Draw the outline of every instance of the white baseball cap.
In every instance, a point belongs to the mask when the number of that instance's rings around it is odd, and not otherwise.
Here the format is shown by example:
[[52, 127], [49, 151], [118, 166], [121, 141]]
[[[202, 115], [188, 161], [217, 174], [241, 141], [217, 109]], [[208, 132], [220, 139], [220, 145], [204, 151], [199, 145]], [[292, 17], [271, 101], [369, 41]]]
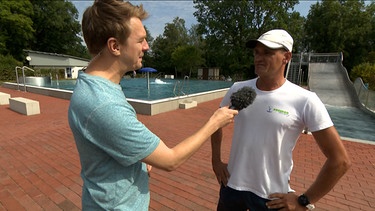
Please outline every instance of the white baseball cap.
[[257, 42], [259, 42], [263, 44], [269, 48], [274, 49], [284, 48], [289, 51], [292, 52], [293, 44], [293, 39], [289, 33], [282, 29], [275, 29], [267, 32], [263, 34], [257, 39], [250, 40], [246, 43], [246, 47], [250, 48], [254, 48]]

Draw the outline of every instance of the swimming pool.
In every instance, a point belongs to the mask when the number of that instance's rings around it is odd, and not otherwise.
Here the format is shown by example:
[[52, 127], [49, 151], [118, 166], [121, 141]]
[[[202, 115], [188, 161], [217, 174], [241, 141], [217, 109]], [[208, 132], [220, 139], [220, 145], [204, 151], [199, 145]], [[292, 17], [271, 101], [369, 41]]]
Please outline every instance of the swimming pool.
[[[147, 83], [147, 79], [143, 78], [123, 78], [120, 83], [124, 91], [126, 97], [132, 99], [144, 100], [149, 101], [162, 99], [180, 96], [188, 95], [220, 89], [229, 88], [234, 82], [228, 81], [222, 81], [186, 79], [182, 80], [172, 79], [150, 79], [150, 89], [148, 89]], [[59, 81], [53, 80], [50, 85], [46, 85], [45, 87], [62, 89], [67, 90], [73, 91], [76, 81], [74, 80], [61, 80]]]
[[[148, 89], [147, 78], [124, 78], [120, 83], [123, 88], [128, 101], [133, 107], [138, 114], [149, 115], [154, 115], [178, 109], [187, 109], [197, 106], [197, 104], [223, 97], [233, 82], [229, 81], [192, 80], [187, 79], [183, 80], [173, 79], [164, 79], [160, 80], [150, 79], [150, 89]], [[53, 80], [50, 85], [40, 86], [28, 84], [23, 84], [11, 82], [4, 82], [2, 86], [6, 88], [15, 89], [50, 96], [70, 100], [76, 81], [74, 80]]]

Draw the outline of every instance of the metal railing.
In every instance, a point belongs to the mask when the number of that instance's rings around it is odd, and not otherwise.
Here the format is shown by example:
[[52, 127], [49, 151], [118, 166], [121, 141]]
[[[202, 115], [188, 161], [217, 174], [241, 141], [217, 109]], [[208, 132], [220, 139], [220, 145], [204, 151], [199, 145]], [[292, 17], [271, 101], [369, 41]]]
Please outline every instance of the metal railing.
[[18, 69], [21, 69], [22, 71], [23, 79], [24, 89], [25, 93], [27, 91], [26, 88], [26, 84], [25, 69], [29, 70], [33, 72], [34, 72], [36, 71], [26, 66], [20, 67], [16, 66], [15, 69], [17, 83], [17, 87], [19, 91], [20, 90], [19, 88], [19, 84]]
[[[173, 92], [175, 96], [179, 96], [188, 95], [190, 91], [189, 78], [189, 76], [185, 76], [183, 81], [181, 84], [181, 81], [177, 80], [174, 86]], [[184, 90], [187, 89], [187, 91]]]
[[341, 63], [343, 58], [343, 57], [342, 53], [301, 53], [299, 54], [294, 54], [286, 72], [286, 78], [293, 83], [298, 84], [296, 85], [301, 85], [303, 77], [302, 66], [303, 65], [307, 65], [310, 63]]
[[372, 112], [375, 112], [375, 91], [369, 90], [367, 85], [364, 84], [361, 78], [357, 78], [354, 82], [354, 87], [357, 93], [359, 99], [362, 105]]

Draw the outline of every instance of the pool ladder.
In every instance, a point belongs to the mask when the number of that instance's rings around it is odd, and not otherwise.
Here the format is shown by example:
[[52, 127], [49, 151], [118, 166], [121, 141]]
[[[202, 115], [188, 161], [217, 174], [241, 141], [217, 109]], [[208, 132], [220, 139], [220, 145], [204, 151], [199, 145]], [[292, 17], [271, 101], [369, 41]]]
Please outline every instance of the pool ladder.
[[36, 71], [26, 66], [21, 67], [17, 66], [16, 65], [15, 69], [17, 84], [18, 90], [20, 90], [19, 87], [20, 85], [18, 73], [18, 69], [21, 69], [22, 70], [23, 82], [24, 87], [24, 91], [27, 92], [26, 87], [26, 82], [25, 69], [29, 70], [33, 72], [34, 72]]
[[186, 94], [184, 89], [187, 87], [188, 91], [187, 89], [188, 93], [190, 91], [189, 82], [189, 76], [185, 76], [183, 82], [179, 81], [179, 80], [175, 83], [173, 91], [174, 95], [178, 97], [180, 96], [189, 95], [187, 94]]

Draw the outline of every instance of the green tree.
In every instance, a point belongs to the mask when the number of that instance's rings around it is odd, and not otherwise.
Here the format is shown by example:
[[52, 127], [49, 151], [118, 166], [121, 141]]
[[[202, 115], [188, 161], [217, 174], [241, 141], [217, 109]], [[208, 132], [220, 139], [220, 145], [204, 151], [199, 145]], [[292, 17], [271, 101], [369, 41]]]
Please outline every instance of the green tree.
[[154, 67], [160, 71], [161, 70], [168, 74], [176, 74], [175, 71], [177, 70], [175, 65], [172, 61], [172, 54], [179, 46], [183, 46], [188, 44], [189, 40], [188, 32], [185, 26], [185, 20], [178, 17], [176, 17], [172, 23], [167, 23], [164, 29], [163, 35], [156, 37], [151, 47], [151, 54], [154, 60]]
[[205, 40], [198, 30], [198, 24], [194, 25], [192, 25], [188, 32], [189, 39], [189, 43], [188, 44], [196, 49], [195, 51], [197, 54], [195, 55], [199, 55], [196, 58], [191, 60], [193, 69], [192, 70], [194, 73], [197, 72], [198, 68], [203, 67], [207, 67], [206, 62], [204, 58], [204, 54], [207, 48], [206, 49], [206, 44]]
[[298, 52], [299, 53], [303, 52], [307, 52], [306, 35], [304, 26], [305, 26], [306, 19], [305, 18], [301, 16], [299, 12], [293, 12], [289, 14], [289, 16], [288, 20], [289, 20], [287, 29], [289, 33], [293, 36], [294, 43], [293, 46], [294, 52]]
[[15, 81], [16, 79], [15, 67], [17, 66], [21, 67], [22, 66], [22, 62], [20, 62], [15, 59], [10, 55], [5, 55], [7, 56], [0, 55], [0, 81]]
[[368, 44], [367, 49], [369, 49], [368, 52], [369, 50], [367, 57], [365, 58], [365, 62], [369, 62], [375, 64], [375, 2], [370, 3], [372, 4], [367, 5], [366, 10], [366, 12], [370, 15], [371, 19], [370, 25], [372, 26], [369, 34], [367, 40], [368, 41], [367, 44]]
[[[154, 61], [152, 56], [151, 55], [151, 50], [150, 50], [146, 52], [143, 57], [143, 67], [153, 67], [154, 65]], [[152, 37], [150, 32], [146, 26], [144, 27], [146, 31], [146, 39], [149, 45], [151, 45], [153, 42], [154, 38]]]
[[29, 0], [10, 1], [6, 0], [0, 0], [0, 54], [5, 55], [10, 54], [15, 58], [22, 61], [24, 57], [23, 49], [30, 47], [29, 43], [34, 39], [33, 32], [34, 34], [33, 23], [31, 18], [33, 14], [33, 7]]
[[266, 31], [275, 28], [282, 28], [290, 32], [293, 37], [303, 36], [301, 29], [303, 30], [304, 19], [298, 13], [294, 12], [290, 13], [298, 2], [297, 0], [252, 1], [248, 0], [233, 1], [229, 0], [216, 1], [198, 0], [194, 0], [195, 7], [197, 10], [194, 14], [199, 24], [199, 31], [205, 38], [207, 49], [205, 56], [208, 66], [220, 67], [223, 74], [230, 75], [236, 73], [247, 73], [253, 63], [251, 59], [251, 52], [244, 47], [249, 38], [256, 38]]
[[81, 26], [78, 20], [78, 11], [71, 2], [63, 0], [55, 0], [51, 1], [41, 0], [30, 0], [33, 5], [34, 14], [33, 18], [35, 33], [35, 40], [30, 46], [32, 50], [47, 52], [64, 54], [87, 58], [88, 56], [86, 49], [81, 42], [83, 42], [81, 34]]
[[[364, 1], [359, 1], [347, 0], [343, 5], [344, 10], [343, 13], [346, 14], [345, 19], [342, 20], [344, 24], [343, 24], [347, 34], [346, 38], [344, 45], [345, 46], [344, 53], [344, 65], [351, 69], [352, 67], [365, 61], [365, 59], [369, 52], [373, 49], [374, 45], [375, 38], [370, 36], [375, 29], [372, 21], [372, 17], [374, 17], [374, 13], [369, 13], [365, 6]], [[345, 59], [345, 52], [348, 59], [349, 58], [351, 59], [347, 61]]]
[[204, 59], [202, 57], [202, 53], [200, 49], [198, 47], [190, 45], [186, 45], [184, 46], [180, 46], [176, 48], [172, 54], [172, 60], [177, 70], [182, 73], [183, 76], [187, 76], [191, 77], [193, 71], [195, 74], [195, 70], [199, 67], [204, 63]]
[[353, 82], [356, 78], [360, 77], [364, 82], [369, 84], [369, 89], [374, 90], [375, 90], [375, 63], [361, 63], [361, 64], [354, 67], [350, 74], [351, 79]]
[[310, 51], [323, 53], [338, 52], [343, 52], [344, 56], [344, 64], [349, 72], [352, 67], [359, 64], [364, 61], [370, 51], [374, 49], [374, 6], [370, 7], [366, 7], [363, 0], [324, 0], [312, 6], [307, 17], [305, 28], [306, 29], [308, 48]]
[[202, 49], [204, 48], [204, 40], [202, 36], [199, 32], [198, 29], [198, 25], [196, 24], [197, 25], [192, 25], [190, 29], [188, 30], [189, 42], [188, 44], [191, 45], [195, 46]]

